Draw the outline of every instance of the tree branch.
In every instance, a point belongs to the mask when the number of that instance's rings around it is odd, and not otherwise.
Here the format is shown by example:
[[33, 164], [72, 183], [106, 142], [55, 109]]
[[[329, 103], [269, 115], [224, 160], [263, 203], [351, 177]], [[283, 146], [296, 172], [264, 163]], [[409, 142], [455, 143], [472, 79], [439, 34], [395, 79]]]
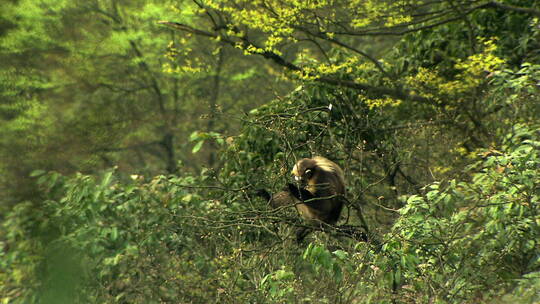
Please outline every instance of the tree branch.
[[380, 62], [368, 54], [341, 41], [334, 38], [331, 38], [327, 35], [322, 33], [318, 33], [316, 34], [311, 32], [307, 29], [301, 28], [297, 28], [297, 29], [315, 37], [317, 37], [320, 39], [326, 40], [336, 45], [340, 46], [356, 53], [364, 57], [370, 61], [386, 76], [390, 78], [392, 77], [385, 71]]
[[[351, 89], [364, 91], [377, 97], [383, 97], [387, 96], [403, 100], [410, 100], [423, 103], [436, 105], [437, 103], [431, 99], [417, 95], [411, 94], [408, 90], [404, 90], [382, 87], [377, 87], [352, 81], [321, 76], [315, 79], [316, 81], [336, 86], [346, 87]], [[201, 36], [218, 39], [221, 41], [233, 46], [237, 46], [238, 42], [211, 32], [200, 30], [184, 24], [168, 21], [159, 21], [158, 24], [163, 24], [172, 28]], [[292, 71], [304, 72], [302, 68], [286, 60], [282, 57], [275, 53], [270, 51], [264, 51], [257, 54], [271, 60], [275, 63], [284, 67]], [[263, 49], [243, 38], [241, 43], [245, 45], [251, 45], [259, 49]]]
[[[492, 4], [488, 3], [484, 3], [470, 8], [462, 12], [457, 16], [441, 20], [437, 22], [417, 27], [413, 27], [423, 23], [427, 23], [431, 19], [437, 19], [445, 15], [449, 15], [451, 13], [441, 13], [440, 16], [434, 16], [420, 20], [404, 24], [400, 24], [393, 27], [397, 29], [394, 31], [383, 30], [374, 28], [362, 31], [356, 32], [351, 31], [343, 32], [334, 32], [333, 34], [337, 35], [358, 36], [400, 36], [411, 33], [433, 28], [442, 25], [460, 20], [461, 20], [466, 16], [470, 14], [479, 9], [483, 9], [492, 7], [496, 7]], [[403, 30], [397, 30], [399, 28], [404, 28], [403, 27], [407, 28]]]
[[535, 9], [531, 8], [520, 7], [502, 3], [496, 1], [492, 1], [488, 3], [487, 2], [486, 7], [492, 7], [501, 9], [506, 10], [529, 14], [539, 17], [540, 17], [540, 11]]

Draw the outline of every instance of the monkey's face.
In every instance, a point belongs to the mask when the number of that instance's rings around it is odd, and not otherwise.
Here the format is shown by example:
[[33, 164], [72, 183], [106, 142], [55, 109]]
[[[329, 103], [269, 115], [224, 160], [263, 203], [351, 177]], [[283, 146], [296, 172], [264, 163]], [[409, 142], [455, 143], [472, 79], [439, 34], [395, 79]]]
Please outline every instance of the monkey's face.
[[298, 183], [303, 186], [306, 186], [313, 176], [315, 172], [316, 168], [316, 166], [315, 162], [311, 159], [303, 159], [299, 161], [298, 161], [296, 165], [294, 167], [292, 171], [292, 174], [294, 179], [296, 183]]
[[313, 169], [306, 169], [303, 174], [302, 173], [299, 177], [298, 175], [293, 175], [295, 181], [303, 186], [306, 186], [309, 180], [312, 178], [313, 174]]

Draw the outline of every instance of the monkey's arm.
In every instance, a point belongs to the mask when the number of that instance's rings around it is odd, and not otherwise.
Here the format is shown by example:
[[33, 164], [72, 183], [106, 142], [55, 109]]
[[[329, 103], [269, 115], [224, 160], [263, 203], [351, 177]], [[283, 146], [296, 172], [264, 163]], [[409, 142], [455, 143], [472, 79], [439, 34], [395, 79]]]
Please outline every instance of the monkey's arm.
[[301, 201], [304, 201], [316, 198], [312, 193], [291, 183], [288, 183], [288, 191], [297, 199]]
[[272, 198], [272, 196], [267, 190], [263, 189], [259, 189], [255, 194], [260, 197], [261, 197], [267, 201], [268, 203]]

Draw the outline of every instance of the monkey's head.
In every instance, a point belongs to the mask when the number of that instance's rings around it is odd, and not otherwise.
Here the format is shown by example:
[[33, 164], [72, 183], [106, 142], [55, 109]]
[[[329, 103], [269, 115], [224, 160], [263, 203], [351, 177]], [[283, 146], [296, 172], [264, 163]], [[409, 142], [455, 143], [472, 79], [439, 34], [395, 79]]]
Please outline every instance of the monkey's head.
[[345, 193], [345, 181], [342, 169], [335, 163], [321, 156], [316, 156], [312, 158], [305, 158], [298, 161], [293, 168], [292, 173], [296, 183], [300, 184], [302, 188], [314, 193], [319, 186], [323, 185], [329, 186], [339, 193]]
[[314, 175], [318, 169], [317, 163], [318, 162], [314, 159], [305, 158], [298, 161], [293, 168], [292, 173], [294, 178], [296, 182], [301, 184], [301, 185], [305, 186], [308, 182]]

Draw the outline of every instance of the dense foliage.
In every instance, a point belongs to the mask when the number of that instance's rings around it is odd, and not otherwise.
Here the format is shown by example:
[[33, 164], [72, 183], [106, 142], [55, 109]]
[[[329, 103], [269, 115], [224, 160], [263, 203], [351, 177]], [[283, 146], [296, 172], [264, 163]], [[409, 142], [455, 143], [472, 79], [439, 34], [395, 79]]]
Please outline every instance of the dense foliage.
[[[196, 0], [158, 1], [87, 0], [83, 1], [19, 0], [0, 3], [0, 189], [5, 195], [0, 198], [0, 301], [6, 303], [540, 303], [540, 7], [536, 0], [478, 1], [293, 1]], [[338, 226], [312, 232], [303, 243], [295, 244], [295, 229], [304, 225], [292, 207], [273, 210], [256, 194], [257, 190], [279, 191], [288, 180], [288, 173], [297, 159], [321, 154], [340, 164], [346, 173], [348, 202]], [[369, 235], [366, 243], [339, 229], [350, 227]]]
[[[26, 177], [36, 168], [59, 171], [68, 174], [77, 172], [94, 173], [116, 165], [124, 172], [151, 175], [176, 172], [178, 161], [186, 164], [188, 170], [199, 170], [204, 165], [214, 165], [216, 156], [209, 152], [192, 155], [189, 137], [194, 131], [217, 132], [238, 127], [238, 120], [222, 119], [261, 103], [248, 97], [256, 92], [264, 100], [284, 90], [270, 86], [265, 90], [258, 90], [260, 80], [269, 84], [266, 71], [252, 69], [255, 60], [240, 61], [235, 49], [216, 50], [204, 41], [190, 40], [156, 23], [162, 18], [174, 18], [182, 4], [171, 1], [133, 1], [122, 3], [115, 1], [26, 1], [2, 2], [2, 27], [0, 59], [1, 107], [1, 137], [0, 152], [4, 161], [0, 165], [1, 190], [9, 194], [2, 203], [12, 203], [35, 195]], [[184, 21], [193, 18], [189, 12], [184, 12]]]

